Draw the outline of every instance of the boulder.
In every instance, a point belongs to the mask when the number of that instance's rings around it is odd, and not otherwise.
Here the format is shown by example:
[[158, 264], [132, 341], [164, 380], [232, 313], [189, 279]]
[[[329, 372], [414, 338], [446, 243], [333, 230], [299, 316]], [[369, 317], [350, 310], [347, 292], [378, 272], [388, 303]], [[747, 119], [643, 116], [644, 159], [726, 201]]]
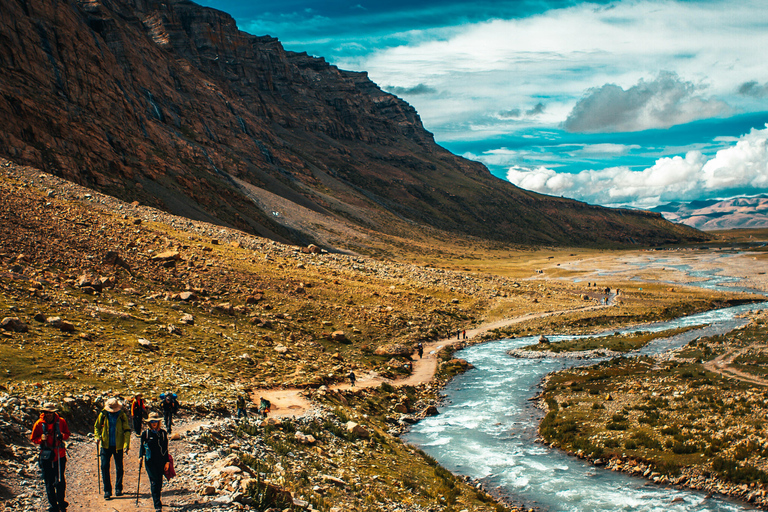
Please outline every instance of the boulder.
[[153, 343], [149, 340], [144, 338], [138, 338], [138, 343], [140, 347], [149, 350], [153, 350], [151, 349], [155, 348]]
[[22, 333], [30, 331], [28, 325], [23, 322], [17, 317], [4, 317], [0, 322], [0, 329], [7, 331], [10, 331]]
[[187, 325], [194, 325], [194, 316], [190, 314], [184, 314], [179, 321], [181, 323]]
[[119, 266], [130, 270], [130, 267], [124, 259], [115, 251], [108, 251], [104, 257], [104, 263], [110, 265]]
[[349, 421], [346, 425], [347, 432], [354, 434], [358, 437], [366, 439], [370, 437], [370, 433], [361, 425], [353, 421]]
[[179, 252], [174, 250], [165, 251], [157, 254], [151, 257], [151, 260], [157, 262], [174, 261], [182, 259]]
[[316, 439], [310, 434], [311, 435], [306, 435], [303, 433], [299, 431], [298, 430], [295, 434], [296, 439], [299, 443], [307, 445], [311, 445], [315, 443]]
[[274, 349], [277, 353], [282, 354], [286, 354], [289, 350], [288, 348], [283, 345], [277, 345]]
[[344, 331], [335, 331], [331, 334], [331, 338], [333, 342], [334, 341], [342, 343], [349, 343], [349, 341], [347, 337], [346, 336]]
[[548, 338], [543, 335], [542, 334], [539, 338], [538, 342], [542, 344], [548, 344], [549, 342]]
[[230, 315], [234, 315], [234, 310], [232, 304], [228, 302], [224, 303], [217, 304], [213, 306], [213, 310], [217, 312], [221, 312]]
[[79, 288], [85, 288], [90, 287], [97, 291], [102, 291], [102, 283], [100, 279], [97, 275], [91, 273], [87, 273], [78, 277], [75, 282], [75, 286]]
[[425, 417], [429, 417], [438, 415], [439, 413], [438, 409], [434, 405], [430, 405], [424, 410], [423, 414]]
[[198, 298], [196, 294], [194, 292], [190, 291], [185, 291], [178, 294], [178, 298], [183, 301], [196, 301]]
[[54, 327], [59, 329], [63, 332], [72, 332], [75, 330], [75, 326], [70, 322], [63, 320], [59, 317], [51, 317], [47, 319], [47, 323]]

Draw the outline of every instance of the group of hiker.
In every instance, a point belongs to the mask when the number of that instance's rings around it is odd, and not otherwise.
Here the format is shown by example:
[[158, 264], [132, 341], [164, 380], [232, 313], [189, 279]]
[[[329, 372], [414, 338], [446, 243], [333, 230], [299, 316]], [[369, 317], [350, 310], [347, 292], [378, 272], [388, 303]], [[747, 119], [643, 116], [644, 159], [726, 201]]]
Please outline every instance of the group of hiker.
[[[239, 421], [240, 418], [247, 418], [248, 414], [246, 406], [247, 404], [246, 399], [242, 395], [238, 395], [236, 402], [236, 417]], [[258, 415], [262, 417], [266, 418], [271, 409], [271, 402], [267, 399], [261, 396], [258, 411]]]
[[[173, 416], [180, 409], [176, 394], [167, 392], [159, 396], [163, 416], [155, 412], [150, 413], [142, 394], [138, 392], [131, 403], [131, 422], [118, 398], [109, 398], [98, 415], [94, 427], [94, 435], [96, 443], [97, 469], [100, 489], [103, 482], [103, 494], [105, 499], [111, 499], [113, 495], [118, 497], [123, 495], [124, 457], [129, 454], [132, 431], [140, 439], [139, 460], [139, 485], [143, 465], [149, 479], [152, 499], [156, 511], [162, 510], [161, 496], [163, 477], [169, 479], [175, 476], [173, 461], [168, 449], [168, 435], [172, 430]], [[30, 437], [33, 443], [40, 445], [39, 463], [49, 504], [48, 512], [65, 512], [69, 504], [65, 499], [66, 489], [66, 442], [70, 435], [66, 420], [59, 415], [54, 403], [44, 403], [40, 410], [41, 415], [34, 425]], [[113, 488], [110, 470], [111, 462], [114, 458], [115, 480]], [[145, 417], [147, 421], [147, 429], [143, 430]], [[161, 420], [165, 421], [165, 430], [161, 426]], [[135, 498], [138, 505], [138, 488]]]
[[[168, 436], [172, 432], [173, 416], [180, 410], [176, 394], [168, 392], [159, 396], [162, 416], [156, 412], [150, 412], [141, 392], [137, 393], [132, 400], [130, 410], [131, 421], [117, 398], [109, 398], [97, 417], [94, 427], [98, 463], [97, 464], [100, 489], [103, 482], [103, 497], [109, 499], [123, 495], [124, 457], [130, 450], [132, 432], [140, 438], [139, 461], [139, 486], [142, 464], [149, 478], [152, 500], [156, 511], [162, 510], [161, 496], [163, 476], [169, 479], [175, 476], [172, 458], [168, 450]], [[66, 420], [60, 416], [54, 403], [45, 403], [41, 408], [40, 418], [34, 424], [30, 438], [33, 443], [40, 445], [39, 463], [49, 505], [48, 512], [65, 512], [68, 506], [65, 496], [66, 490], [66, 442], [70, 435]], [[246, 399], [240, 394], [236, 402], [236, 415], [238, 419], [248, 416]], [[259, 416], [266, 417], [272, 406], [268, 399], [261, 397], [258, 410]], [[113, 488], [110, 470], [111, 462], [114, 458], [115, 480]], [[347, 375], [353, 387], [357, 381], [353, 371]], [[423, 355], [424, 347], [420, 342], [416, 348], [420, 359]], [[138, 504], [138, 489], [135, 497]], [[143, 429], [146, 418], [147, 428]], [[165, 427], [161, 428], [161, 419]]]

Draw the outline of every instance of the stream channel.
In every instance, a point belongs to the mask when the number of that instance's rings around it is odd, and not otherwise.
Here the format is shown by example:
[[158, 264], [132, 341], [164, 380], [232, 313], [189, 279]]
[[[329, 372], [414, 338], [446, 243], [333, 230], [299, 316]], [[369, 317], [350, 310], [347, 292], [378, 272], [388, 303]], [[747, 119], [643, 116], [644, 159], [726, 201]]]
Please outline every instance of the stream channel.
[[[592, 365], [601, 360], [551, 359], [519, 359], [507, 355], [508, 350], [536, 343], [538, 335], [483, 343], [458, 351], [455, 356], [470, 361], [474, 368], [452, 380], [445, 389], [446, 400], [437, 416], [421, 420], [405, 437], [406, 441], [422, 449], [450, 471], [484, 482], [485, 488], [542, 511], [731, 511], [758, 510], [745, 504], [717, 497], [707, 498], [704, 493], [654, 484], [644, 479], [592, 466], [585, 461], [535, 442], [538, 425], [544, 414], [528, 400], [538, 393], [541, 379], [550, 372], [576, 366]], [[768, 309], [768, 302], [716, 310], [643, 326], [635, 326], [619, 332], [658, 331], [706, 324], [706, 327], [669, 338], [655, 340], [633, 354], [657, 354], [683, 346], [697, 337], [722, 334], [747, 323], [735, 316], [750, 310]], [[546, 334], [551, 341], [577, 338]]]

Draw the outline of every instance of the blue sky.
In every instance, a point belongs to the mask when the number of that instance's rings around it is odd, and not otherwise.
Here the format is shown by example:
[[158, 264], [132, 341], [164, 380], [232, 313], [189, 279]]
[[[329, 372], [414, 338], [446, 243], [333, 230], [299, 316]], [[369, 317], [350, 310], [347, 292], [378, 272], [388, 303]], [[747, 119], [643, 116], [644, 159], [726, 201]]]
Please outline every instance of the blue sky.
[[768, 191], [768, 29], [768, 11], [763, 0], [637, 1], [599, 1], [541, 0], [521, 1], [389, 0], [272, 1], [206, 0], [200, 3], [229, 12], [246, 33], [277, 36], [287, 49], [320, 56], [343, 69], [367, 71], [374, 83], [413, 104], [438, 142], [455, 153], [485, 163], [494, 174], [527, 189], [579, 199], [595, 204], [649, 207], [671, 201], [751, 195]]

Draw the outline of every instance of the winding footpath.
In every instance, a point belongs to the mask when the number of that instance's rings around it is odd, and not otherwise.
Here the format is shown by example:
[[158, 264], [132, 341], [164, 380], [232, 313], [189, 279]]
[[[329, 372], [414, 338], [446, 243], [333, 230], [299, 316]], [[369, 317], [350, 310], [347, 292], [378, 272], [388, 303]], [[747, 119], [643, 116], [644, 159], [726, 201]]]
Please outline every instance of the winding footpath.
[[[466, 340], [452, 337], [430, 342], [424, 344], [424, 357], [412, 361], [412, 373], [406, 378], [394, 380], [388, 379], [375, 375], [359, 376], [355, 387], [360, 388], [376, 387], [386, 382], [396, 386], [416, 385], [430, 382], [434, 377], [438, 364], [438, 354], [443, 348], [450, 347], [465, 341], [469, 341], [489, 331], [505, 327], [530, 320], [576, 312], [606, 308], [612, 306], [612, 299], [607, 304], [595, 305], [578, 308], [538, 313], [533, 313], [482, 324], [475, 328], [466, 330]], [[311, 402], [301, 395], [302, 389], [296, 388], [257, 390], [251, 396], [254, 403], [258, 404], [261, 397], [267, 398], [272, 404], [270, 415], [280, 417], [301, 416], [312, 406]], [[349, 383], [340, 383], [328, 387], [333, 390], [345, 390], [353, 388]], [[616, 296], [612, 294], [611, 299]]]

